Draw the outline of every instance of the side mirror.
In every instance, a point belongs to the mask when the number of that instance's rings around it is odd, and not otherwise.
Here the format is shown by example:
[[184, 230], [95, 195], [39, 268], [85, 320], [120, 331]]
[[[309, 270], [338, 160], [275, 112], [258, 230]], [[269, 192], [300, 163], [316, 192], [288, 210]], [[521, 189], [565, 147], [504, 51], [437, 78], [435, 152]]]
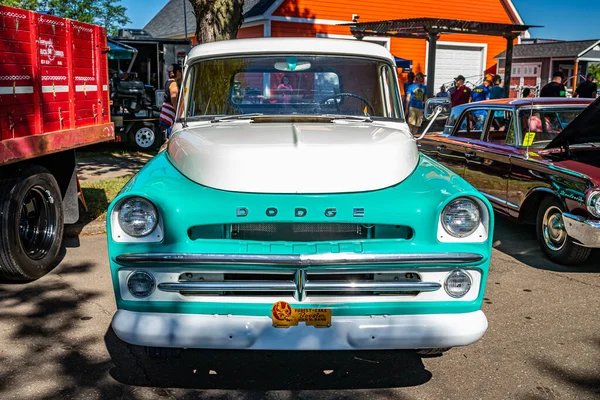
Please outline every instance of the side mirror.
[[451, 110], [451, 103], [450, 98], [446, 97], [441, 97], [439, 98], [432, 98], [428, 99], [425, 105], [424, 115], [425, 119], [430, 120], [432, 119], [438, 109], [441, 108], [441, 110], [435, 118], [437, 120], [447, 119], [449, 117]]

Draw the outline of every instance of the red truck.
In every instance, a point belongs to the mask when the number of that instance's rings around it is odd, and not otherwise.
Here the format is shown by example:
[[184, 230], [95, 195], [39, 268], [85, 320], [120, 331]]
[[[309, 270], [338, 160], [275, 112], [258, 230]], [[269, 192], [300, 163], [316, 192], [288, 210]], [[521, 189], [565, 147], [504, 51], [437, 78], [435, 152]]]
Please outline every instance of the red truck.
[[61, 248], [64, 225], [77, 222], [79, 215], [75, 148], [114, 139], [114, 128], [110, 118], [106, 33], [104, 28], [76, 21], [0, 5], [0, 135], [0, 277], [13, 280], [32, 280], [41, 277], [54, 267]]

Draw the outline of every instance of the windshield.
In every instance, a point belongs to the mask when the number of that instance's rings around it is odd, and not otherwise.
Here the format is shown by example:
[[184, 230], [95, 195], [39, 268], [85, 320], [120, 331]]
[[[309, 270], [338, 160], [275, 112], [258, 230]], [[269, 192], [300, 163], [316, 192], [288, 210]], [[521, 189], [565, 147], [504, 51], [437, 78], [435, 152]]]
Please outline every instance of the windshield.
[[189, 120], [250, 114], [271, 115], [329, 115], [354, 116], [403, 120], [395, 70], [390, 64], [376, 59], [342, 56], [317, 55], [313, 56], [272, 55], [221, 59], [202, 61], [192, 65], [184, 83], [184, 99], [185, 117]]
[[551, 141], [572, 121], [583, 111], [583, 108], [555, 109], [544, 109], [522, 110], [519, 112], [523, 135], [523, 146], [538, 147], [544, 147]]

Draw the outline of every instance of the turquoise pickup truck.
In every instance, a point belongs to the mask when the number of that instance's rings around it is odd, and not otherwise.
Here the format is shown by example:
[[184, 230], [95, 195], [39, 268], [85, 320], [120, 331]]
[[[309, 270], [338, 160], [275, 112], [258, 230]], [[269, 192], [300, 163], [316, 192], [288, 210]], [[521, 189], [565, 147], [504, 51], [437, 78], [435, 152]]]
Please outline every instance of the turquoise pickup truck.
[[489, 202], [465, 180], [418, 151], [417, 145], [405, 122], [393, 56], [382, 46], [352, 40], [286, 38], [236, 40], [197, 45], [186, 60], [176, 122], [166, 147], [125, 186], [108, 208], [108, 251], [117, 307], [111, 326], [118, 337], [129, 344], [168, 351], [187, 348], [304, 350], [413, 349], [430, 354], [473, 343], [482, 337], [489, 325], [481, 309], [491, 257], [493, 214]]

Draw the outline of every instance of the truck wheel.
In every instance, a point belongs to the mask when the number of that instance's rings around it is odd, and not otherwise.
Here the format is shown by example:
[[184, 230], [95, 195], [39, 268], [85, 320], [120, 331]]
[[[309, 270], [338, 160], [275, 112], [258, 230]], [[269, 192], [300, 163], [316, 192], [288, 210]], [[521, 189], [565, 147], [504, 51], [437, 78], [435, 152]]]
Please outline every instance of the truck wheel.
[[138, 123], [132, 128], [131, 133], [130, 142], [134, 148], [140, 151], [146, 151], [154, 147], [159, 139], [157, 133], [153, 124]]
[[0, 277], [15, 280], [34, 280], [48, 273], [56, 264], [56, 260], [61, 247], [63, 232], [63, 211], [61, 194], [56, 180], [46, 169], [39, 167], [31, 167], [6, 179], [0, 180]]
[[544, 253], [550, 260], [559, 264], [567, 265], [571, 265], [583, 263], [590, 255], [591, 249], [575, 244], [567, 234], [562, 217], [563, 206], [555, 197], [546, 197], [541, 203], [537, 213], [536, 228], [537, 237], [541, 248]]

